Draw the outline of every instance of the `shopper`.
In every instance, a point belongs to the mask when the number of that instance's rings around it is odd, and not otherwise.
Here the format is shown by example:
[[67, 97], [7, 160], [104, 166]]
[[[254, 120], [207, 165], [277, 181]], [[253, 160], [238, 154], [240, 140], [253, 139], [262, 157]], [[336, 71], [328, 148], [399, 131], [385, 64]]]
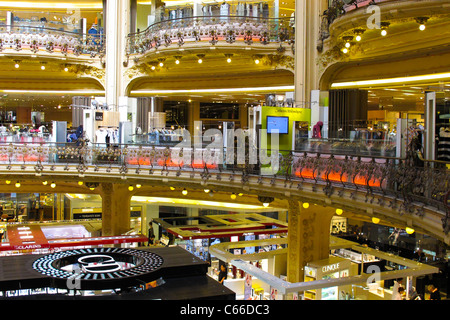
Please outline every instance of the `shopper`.
[[392, 292], [393, 292], [392, 296], [392, 300], [402, 300], [398, 297], [399, 295], [399, 289], [402, 288], [404, 289], [403, 284], [403, 279], [400, 278], [395, 281], [394, 280], [394, 284]]
[[440, 293], [438, 288], [437, 288], [432, 284], [431, 284], [427, 287], [430, 294], [430, 296], [429, 300], [441, 300], [441, 298]]
[[220, 266], [220, 270], [218, 278], [219, 283], [223, 284], [224, 280], [228, 279], [227, 278], [227, 269], [225, 265], [226, 264], [221, 264]]
[[406, 293], [404, 288], [400, 286], [399, 288], [398, 286], [398, 292], [394, 300], [406, 300]]
[[155, 236], [153, 228], [153, 220], [150, 220], [149, 224], [148, 237], [148, 246], [153, 245], [154, 243]]

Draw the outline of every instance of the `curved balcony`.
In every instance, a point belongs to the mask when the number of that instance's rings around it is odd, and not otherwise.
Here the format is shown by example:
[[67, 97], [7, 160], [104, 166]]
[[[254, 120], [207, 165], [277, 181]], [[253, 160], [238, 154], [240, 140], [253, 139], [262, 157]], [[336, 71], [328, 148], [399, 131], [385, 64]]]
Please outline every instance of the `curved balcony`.
[[104, 36], [96, 35], [83, 35], [78, 33], [43, 27], [29, 26], [0, 26], [0, 52], [17, 53], [26, 53], [32, 55], [41, 54], [50, 54], [54, 56], [65, 57], [70, 54], [76, 57], [82, 55], [87, 55], [91, 58], [104, 56], [105, 44], [105, 40]]
[[[449, 244], [450, 214], [448, 202], [450, 178], [450, 171], [444, 167], [437, 169], [438, 163], [426, 163], [424, 167], [414, 167], [409, 161], [383, 157], [360, 157], [304, 152], [287, 152], [279, 156], [277, 172], [266, 172], [264, 166], [247, 162], [228, 161], [227, 150], [206, 148], [188, 148], [145, 146], [118, 146], [114, 147], [38, 144], [12, 144], [0, 145], [0, 174], [10, 181], [21, 180], [25, 191], [27, 183], [33, 191], [41, 181], [50, 179], [66, 186], [71, 193], [77, 187], [77, 193], [83, 193], [77, 183], [79, 179], [96, 184], [107, 182], [126, 184], [140, 183], [143, 187], [135, 194], [158, 196], [155, 187], [165, 188], [174, 185], [203, 192], [205, 186], [216, 192], [244, 193], [258, 198], [262, 202], [291, 199], [344, 209], [364, 216], [377, 217], [395, 224], [412, 227], [418, 231], [434, 236]], [[49, 193], [61, 189], [48, 189]]]
[[195, 46], [200, 46], [204, 44], [211, 46], [219, 44], [228, 45], [257, 46], [266, 46], [270, 44], [277, 44], [286, 43], [291, 45], [294, 41], [295, 35], [290, 19], [282, 18], [265, 18], [242, 16], [213, 16], [209, 17], [191, 17], [167, 20], [156, 23], [150, 26], [145, 30], [128, 36], [127, 45], [127, 55], [144, 55], [150, 52], [165, 48], [179, 48], [190, 45]]

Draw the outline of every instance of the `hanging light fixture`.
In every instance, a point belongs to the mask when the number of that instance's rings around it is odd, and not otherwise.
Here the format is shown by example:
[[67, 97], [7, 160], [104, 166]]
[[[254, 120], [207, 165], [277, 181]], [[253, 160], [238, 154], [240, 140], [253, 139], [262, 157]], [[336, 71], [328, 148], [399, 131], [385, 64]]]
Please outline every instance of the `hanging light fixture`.
[[16, 188], [20, 188], [21, 185], [19, 181], [18, 180], [15, 184], [15, 186]]
[[418, 17], [417, 16], [416, 21], [419, 25], [419, 29], [420, 31], [424, 31], [426, 28], [426, 24], [429, 19], [429, 17]]
[[198, 63], [201, 64], [203, 61], [204, 56], [205, 58], [205, 54], [197, 54], [198, 59]]
[[56, 183], [54, 182], [52, 182], [50, 186], [52, 187], [50, 188], [55, 188], [56, 187]]
[[354, 32], [356, 36], [355, 39], [358, 43], [359, 42], [362, 40], [362, 35], [364, 34], [365, 30], [363, 29], [355, 29]]
[[183, 195], [187, 195], [188, 193], [188, 191], [184, 188], [182, 192]]
[[232, 60], [231, 59], [233, 55], [234, 54], [225, 54], [225, 56], [227, 59], [227, 63], [231, 63]]
[[387, 29], [389, 28], [390, 24], [389, 22], [381, 22], [381, 31], [382, 29], [381, 34], [382, 36], [386, 36], [387, 34]]
[[262, 203], [264, 207], [268, 207], [270, 204], [270, 203], [274, 201], [274, 198], [273, 197], [259, 196], [258, 195], [258, 200]]
[[345, 43], [344, 47], [345, 45], [345, 49], [346, 47], [347, 49], [351, 47], [351, 41], [352, 41], [354, 37], [352, 36], [345, 36], [341, 39], [343, 39]]

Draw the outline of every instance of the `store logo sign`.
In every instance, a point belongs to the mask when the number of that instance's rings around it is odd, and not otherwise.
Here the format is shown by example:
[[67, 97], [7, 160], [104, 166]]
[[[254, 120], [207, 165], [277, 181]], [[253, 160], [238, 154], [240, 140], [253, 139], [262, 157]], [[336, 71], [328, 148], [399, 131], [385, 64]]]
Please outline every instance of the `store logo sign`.
[[339, 267], [340, 263], [336, 263], [336, 264], [329, 265], [322, 267], [322, 272], [327, 273], [325, 272], [335, 271], [339, 269]]
[[108, 255], [86, 255], [78, 259], [78, 262], [81, 266], [82, 271], [86, 273], [108, 273], [115, 272], [121, 269], [120, 265], [114, 259], [114, 258]]

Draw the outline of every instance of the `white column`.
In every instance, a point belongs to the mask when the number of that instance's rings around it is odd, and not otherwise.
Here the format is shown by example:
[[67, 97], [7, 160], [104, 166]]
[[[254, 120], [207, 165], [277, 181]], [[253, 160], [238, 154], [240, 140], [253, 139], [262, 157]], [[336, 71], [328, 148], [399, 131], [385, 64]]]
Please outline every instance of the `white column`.
[[296, 0], [295, 3], [295, 73], [294, 77], [295, 85], [295, 105], [301, 107], [306, 107], [305, 103], [307, 99], [307, 96], [305, 91], [306, 87], [306, 59], [307, 55], [306, 50], [307, 50], [306, 41], [306, 10], [307, 0]]
[[106, 26], [105, 30], [106, 38], [106, 101], [109, 106], [113, 106], [117, 108], [119, 105], [119, 97], [125, 96], [125, 90], [122, 79], [123, 75], [123, 64], [125, 52], [127, 36], [129, 32], [130, 6], [130, 0], [108, 0], [106, 6]]

